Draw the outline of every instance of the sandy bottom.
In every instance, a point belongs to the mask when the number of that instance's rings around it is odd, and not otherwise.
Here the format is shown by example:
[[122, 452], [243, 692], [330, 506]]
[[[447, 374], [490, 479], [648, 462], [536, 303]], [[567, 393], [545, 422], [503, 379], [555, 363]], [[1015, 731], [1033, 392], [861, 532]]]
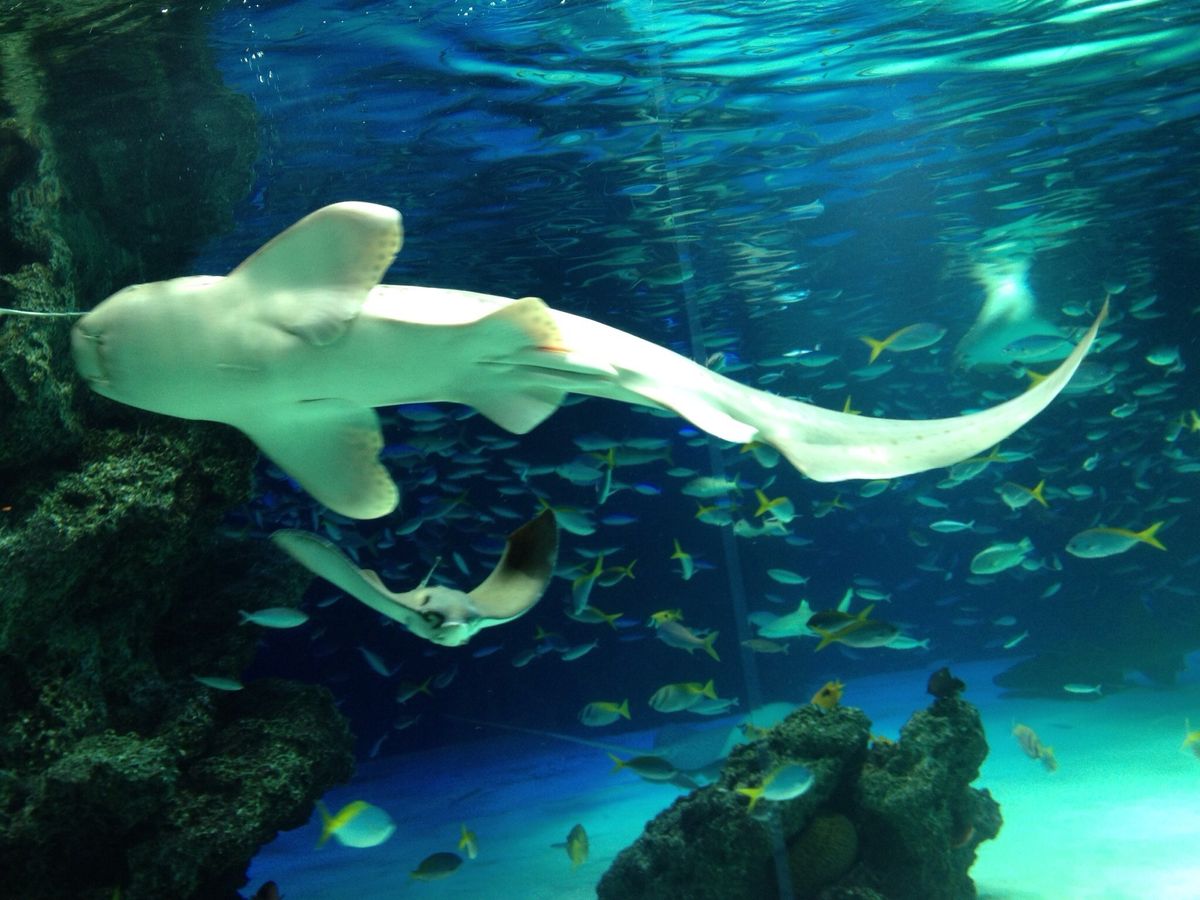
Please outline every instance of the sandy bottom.
[[[618, 852], [638, 837], [645, 823], [680, 794], [672, 787], [649, 784], [627, 774], [610, 774], [611, 763], [602, 751], [545, 738], [499, 733], [489, 739], [431, 752], [389, 758], [362, 765], [354, 782], [325, 797], [331, 809], [360, 798], [387, 809], [398, 828], [389, 841], [372, 849], [350, 849], [333, 842], [316, 851], [319, 821], [280, 836], [254, 859], [247, 894], [266, 880], [275, 880], [288, 900], [368, 900], [409, 894], [437, 898], [521, 897], [529, 900], [594, 897], [596, 883]], [[983, 713], [991, 750], [976, 786], [988, 788], [1001, 805], [1005, 824], [998, 839], [984, 844], [972, 873], [982, 898], [1000, 900], [1196, 900], [1200, 889], [1200, 759], [1180, 751], [1186, 716], [1200, 725], [1200, 672], [1191, 669], [1179, 688], [1168, 690], [1134, 687], [1098, 701], [1001, 699], [990, 683], [996, 666], [981, 663], [953, 668], [969, 685], [967, 696]], [[905, 675], [848, 680], [844, 703], [862, 707], [874, 721], [874, 732], [894, 736], [912, 711], [925, 705], [924, 681], [939, 662]], [[479, 854], [447, 878], [430, 882], [413, 880], [408, 874], [427, 854], [454, 849], [464, 821], [478, 836]], [[1052, 774], [1024, 755], [1010, 732], [1014, 721], [1030, 725], [1055, 752], [1061, 767]], [[590, 858], [575, 870], [561, 845], [574, 823], [583, 823], [590, 838]], [[632, 746], [650, 744], [650, 733], [605, 735], [596, 738]]]

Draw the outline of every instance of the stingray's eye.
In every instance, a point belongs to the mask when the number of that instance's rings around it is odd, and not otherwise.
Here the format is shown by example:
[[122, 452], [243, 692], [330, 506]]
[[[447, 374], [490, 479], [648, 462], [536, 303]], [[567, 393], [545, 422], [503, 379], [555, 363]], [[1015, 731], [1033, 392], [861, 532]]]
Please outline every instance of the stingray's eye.
[[417, 594], [416, 599], [419, 606], [424, 606], [431, 600], [431, 592], [426, 590], [422, 590], [415, 593]]
[[435, 629], [441, 628], [445, 621], [445, 617], [442, 613], [432, 610], [420, 612], [420, 614], [423, 620]]

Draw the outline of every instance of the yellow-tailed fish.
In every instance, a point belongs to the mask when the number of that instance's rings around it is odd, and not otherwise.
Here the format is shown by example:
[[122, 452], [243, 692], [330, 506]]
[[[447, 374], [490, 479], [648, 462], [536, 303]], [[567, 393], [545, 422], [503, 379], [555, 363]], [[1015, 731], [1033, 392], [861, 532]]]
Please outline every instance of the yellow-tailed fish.
[[657, 711], [665, 713], [682, 711], [688, 709], [702, 697], [707, 697], [713, 700], [717, 699], [713, 681], [711, 679], [705, 684], [694, 682], [668, 684], [658, 689], [650, 698], [649, 705]]
[[716, 661], [721, 661], [713, 645], [718, 636], [718, 632], [712, 631], [703, 636], [677, 621], [663, 623], [656, 626], [655, 636], [669, 646], [685, 650], [690, 654], [697, 649], [701, 649]]
[[576, 824], [571, 828], [566, 841], [566, 852], [572, 864], [572, 869], [577, 868], [587, 860], [589, 849], [589, 842], [587, 834], [582, 824]]
[[461, 826], [461, 835], [457, 845], [458, 849], [466, 852], [468, 858], [474, 860], [477, 856], [478, 852], [477, 835], [463, 823]]
[[1147, 544], [1159, 550], [1167, 549], [1156, 536], [1165, 521], [1158, 521], [1139, 531], [1125, 528], [1109, 527], [1099, 527], [1087, 529], [1074, 535], [1067, 544], [1066, 550], [1074, 556], [1084, 558], [1103, 558], [1125, 552], [1140, 543]]
[[807, 792], [814, 782], [813, 773], [806, 767], [796, 763], [786, 763], [774, 769], [765, 776], [761, 784], [755, 787], [737, 787], [736, 791], [750, 798], [748, 813], [753, 813], [758, 802], [763, 799], [775, 802], [780, 802], [793, 799]]
[[888, 349], [894, 352], [907, 352], [925, 348], [937, 343], [946, 334], [946, 328], [933, 323], [921, 322], [902, 327], [882, 339], [875, 339], [864, 335], [859, 339], [870, 347], [868, 364], [874, 363], [881, 353]]
[[828, 711], [837, 707], [843, 695], [844, 684], [837, 679], [826, 683], [812, 696], [811, 703]]
[[679, 771], [663, 757], [652, 754], [637, 756], [624, 760], [609, 752], [610, 758], [614, 761], [614, 766], [611, 772], [616, 773], [627, 769], [645, 780], [659, 782], [670, 781], [678, 775]]
[[1180, 750], [1184, 752], [1190, 752], [1198, 758], [1200, 758], [1200, 729], [1194, 731], [1190, 727], [1190, 720], [1185, 719], [1185, 735]]
[[685, 581], [690, 579], [694, 574], [695, 570], [693, 556], [683, 550], [680, 545], [678, 539], [674, 539], [674, 552], [671, 554], [670, 559], [679, 560], [680, 566], [680, 574]]
[[382, 809], [359, 799], [346, 804], [336, 814], [332, 814], [321, 800], [316, 803], [322, 820], [322, 831], [316, 846], [322, 847], [332, 837], [344, 846], [358, 848], [374, 847], [387, 841], [396, 830], [396, 825], [388, 813]]
[[668, 622], [678, 621], [683, 619], [683, 615], [681, 609], [676, 608], [657, 611], [649, 617], [648, 624], [655, 626], [664, 624]]
[[1029, 488], [1014, 482], [1004, 482], [997, 490], [1003, 502], [1011, 509], [1018, 510], [1035, 501], [1045, 508], [1049, 505], [1044, 496], [1045, 480], [1041, 479], [1034, 488]]
[[619, 703], [608, 701], [594, 701], [584, 706], [578, 717], [582, 724], [592, 727], [601, 727], [615, 722], [620, 718], [630, 719], [628, 698]]

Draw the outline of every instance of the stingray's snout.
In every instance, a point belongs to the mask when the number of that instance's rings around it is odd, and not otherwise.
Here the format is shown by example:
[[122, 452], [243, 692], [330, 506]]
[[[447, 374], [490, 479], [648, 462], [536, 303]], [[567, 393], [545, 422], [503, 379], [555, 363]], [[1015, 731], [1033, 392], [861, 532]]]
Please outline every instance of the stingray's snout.
[[467, 622], [446, 621], [429, 636], [429, 640], [442, 646], [459, 646], [466, 643], [473, 634]]

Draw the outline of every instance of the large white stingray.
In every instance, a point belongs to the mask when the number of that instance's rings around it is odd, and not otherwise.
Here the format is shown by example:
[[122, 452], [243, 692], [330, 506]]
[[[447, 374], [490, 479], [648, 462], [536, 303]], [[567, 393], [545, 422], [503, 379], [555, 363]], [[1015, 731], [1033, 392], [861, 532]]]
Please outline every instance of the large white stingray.
[[414, 402], [446, 401], [467, 404], [510, 432], [525, 433], [541, 422], [572, 392], [670, 409], [725, 441], [770, 443], [803, 473], [819, 481], [894, 477], [948, 465], [980, 453], [1017, 430], [1045, 407], [1066, 384], [1092, 343], [1103, 312], [1069, 357], [1045, 380], [1012, 400], [968, 416], [907, 422], [843, 414], [747, 387], [656, 345], [595, 321], [550, 308], [538, 298], [511, 299], [451, 289], [377, 284], [402, 244], [401, 214], [391, 208], [346, 201], [320, 209], [277, 236], [225, 277], [188, 277], [127, 287], [102, 302], [75, 325], [71, 341], [78, 371], [98, 393], [133, 406], [178, 417], [226, 422], [241, 430], [317, 499], [340, 514], [363, 519], [385, 515], [397, 507], [399, 491], [377, 457], [383, 443], [375, 407]]

